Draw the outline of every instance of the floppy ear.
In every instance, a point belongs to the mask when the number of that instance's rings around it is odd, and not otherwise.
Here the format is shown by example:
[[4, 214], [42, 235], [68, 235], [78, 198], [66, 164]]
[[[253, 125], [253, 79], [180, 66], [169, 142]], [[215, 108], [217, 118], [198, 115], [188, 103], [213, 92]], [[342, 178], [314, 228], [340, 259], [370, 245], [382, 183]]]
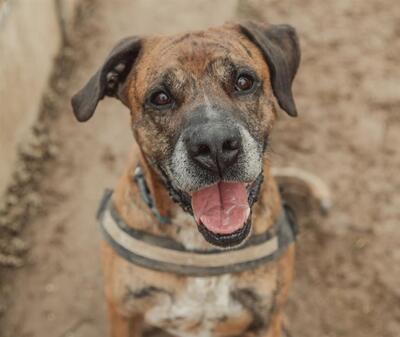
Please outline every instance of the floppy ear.
[[129, 37], [119, 42], [112, 50], [102, 67], [94, 74], [84, 87], [73, 96], [71, 102], [74, 114], [78, 121], [83, 122], [91, 118], [94, 113], [98, 103], [101, 100], [106, 96], [115, 97], [119, 98], [124, 103], [121, 89], [139, 53], [141, 44], [139, 38], [135, 37]]
[[273, 91], [281, 108], [287, 112], [291, 116], [297, 116], [297, 111], [293, 97], [291, 87], [300, 62], [300, 50], [298, 37], [294, 28], [288, 25], [271, 25], [265, 26], [251, 22], [247, 22], [240, 25], [241, 31], [244, 35], [260, 49], [269, 67], [271, 75], [271, 82]]

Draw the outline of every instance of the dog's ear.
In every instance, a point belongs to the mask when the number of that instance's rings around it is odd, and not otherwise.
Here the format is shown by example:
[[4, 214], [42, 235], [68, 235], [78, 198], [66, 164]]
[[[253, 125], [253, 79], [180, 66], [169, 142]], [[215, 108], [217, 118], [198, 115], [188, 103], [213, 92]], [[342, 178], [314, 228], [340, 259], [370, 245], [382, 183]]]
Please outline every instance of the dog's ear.
[[300, 50], [298, 37], [294, 28], [288, 25], [271, 25], [265, 26], [252, 22], [240, 23], [241, 32], [260, 49], [269, 67], [271, 75], [271, 82], [273, 91], [281, 108], [287, 112], [291, 116], [297, 116], [297, 109], [293, 98], [291, 86], [300, 62]]
[[71, 102], [74, 114], [78, 121], [83, 122], [91, 118], [94, 113], [98, 103], [101, 100], [106, 96], [116, 97], [125, 102], [122, 91], [123, 85], [139, 53], [141, 45], [140, 39], [136, 37], [130, 37], [122, 40], [114, 47], [102, 66], [91, 78], [84, 87], [73, 96]]

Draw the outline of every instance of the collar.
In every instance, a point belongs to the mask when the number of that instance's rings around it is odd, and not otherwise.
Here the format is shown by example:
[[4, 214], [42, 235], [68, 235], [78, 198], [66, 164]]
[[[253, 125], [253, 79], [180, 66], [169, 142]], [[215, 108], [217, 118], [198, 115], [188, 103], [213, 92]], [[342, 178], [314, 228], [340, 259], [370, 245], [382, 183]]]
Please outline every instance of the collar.
[[270, 230], [261, 234], [253, 236], [242, 246], [228, 250], [193, 250], [187, 249], [180, 243], [172, 239], [151, 234], [131, 228], [122, 219], [112, 203], [112, 190], [105, 190], [97, 215], [101, 231], [105, 239], [120, 256], [135, 265], [154, 270], [173, 273], [186, 276], [199, 276], [203, 277], [244, 271], [256, 268], [271, 261], [276, 260], [296, 238], [297, 232], [297, 226], [292, 211], [284, 204], [284, 210]]
[[170, 219], [167, 217], [161, 215], [158, 210], [150, 193], [150, 191], [147, 184], [140, 166], [137, 166], [134, 172], [134, 173], [133, 177], [138, 187], [139, 192], [141, 195], [142, 199], [144, 202], [149, 208], [151, 212], [160, 224], [167, 224], [171, 223]]

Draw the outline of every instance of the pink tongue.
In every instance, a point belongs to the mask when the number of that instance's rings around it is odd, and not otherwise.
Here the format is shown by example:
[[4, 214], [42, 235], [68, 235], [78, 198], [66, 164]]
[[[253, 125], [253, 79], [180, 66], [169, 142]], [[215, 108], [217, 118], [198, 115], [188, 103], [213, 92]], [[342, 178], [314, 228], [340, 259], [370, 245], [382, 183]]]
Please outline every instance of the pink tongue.
[[200, 222], [209, 230], [217, 234], [229, 234], [243, 227], [246, 221], [250, 211], [248, 201], [246, 187], [244, 183], [220, 182], [220, 183], [210, 186], [195, 192], [192, 195], [192, 206], [195, 218], [198, 223]]

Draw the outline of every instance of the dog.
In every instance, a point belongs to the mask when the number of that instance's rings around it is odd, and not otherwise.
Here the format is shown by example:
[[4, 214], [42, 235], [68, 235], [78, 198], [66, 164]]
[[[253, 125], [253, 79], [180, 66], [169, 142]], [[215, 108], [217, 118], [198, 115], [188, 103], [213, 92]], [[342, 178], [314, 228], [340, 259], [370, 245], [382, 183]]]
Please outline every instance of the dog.
[[[72, 99], [72, 107], [77, 120], [83, 123], [92, 117], [99, 101], [107, 96], [119, 99], [130, 111], [133, 134], [136, 141], [129, 163], [113, 192], [106, 203], [112, 212], [103, 218], [107, 239], [101, 244], [106, 296], [112, 337], [139, 337], [154, 329], [159, 329], [173, 336], [200, 337], [250, 336], [279, 337], [282, 332], [283, 309], [286, 303], [294, 269], [294, 235], [289, 235], [286, 244], [275, 254], [280, 245], [272, 247], [271, 239], [285, 211], [277, 184], [271, 172], [269, 156], [269, 139], [279, 108], [292, 117], [298, 115], [291, 88], [300, 62], [300, 47], [295, 29], [288, 25], [273, 25], [255, 22], [240, 22], [200, 31], [170, 36], [128, 37], [116, 45], [100, 68]], [[261, 249], [255, 242], [263, 237], [267, 239]], [[264, 259], [269, 249], [273, 254]]]

